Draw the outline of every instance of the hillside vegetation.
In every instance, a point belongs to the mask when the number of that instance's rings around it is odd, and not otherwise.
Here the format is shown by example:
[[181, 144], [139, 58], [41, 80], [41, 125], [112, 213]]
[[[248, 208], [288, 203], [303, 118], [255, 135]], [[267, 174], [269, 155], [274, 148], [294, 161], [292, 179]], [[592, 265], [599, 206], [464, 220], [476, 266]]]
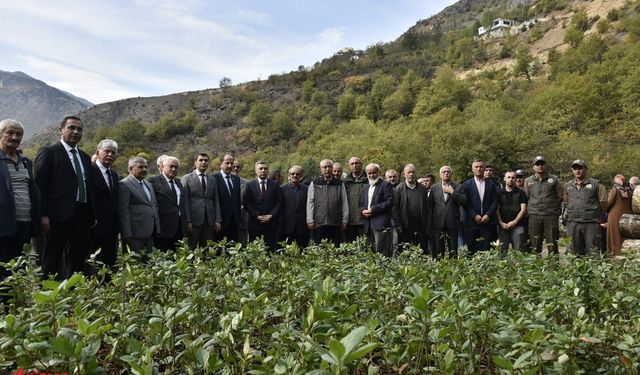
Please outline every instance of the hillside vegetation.
[[[220, 83], [223, 88], [150, 99], [138, 98], [97, 106], [80, 114], [87, 124], [84, 147], [90, 150], [100, 138], [109, 137], [120, 142], [124, 156], [118, 162], [122, 170], [126, 157], [138, 153], [154, 158], [163, 152], [180, 156], [186, 173], [196, 149], [219, 154], [229, 150], [249, 164], [259, 158], [272, 161], [272, 168], [301, 164], [311, 175], [316, 173], [319, 160], [327, 158], [345, 162], [352, 155], [380, 163], [383, 168], [401, 168], [404, 163], [415, 162], [420, 172], [435, 171], [444, 163], [452, 166], [458, 180], [466, 176], [471, 160], [480, 156], [500, 170], [529, 166], [532, 156], [543, 153], [562, 177], [568, 177], [570, 161], [579, 157], [588, 161], [592, 176], [608, 181], [615, 173], [638, 174], [639, 147], [640, 69], [640, 6], [637, 1], [608, 2], [621, 7], [605, 7], [603, 0], [585, 1], [544, 0], [530, 6], [526, 1], [463, 1], [439, 15], [419, 23], [394, 42], [374, 44], [364, 51], [346, 49], [308, 68], [301, 66], [297, 71], [271, 76], [266, 80], [232, 86], [228, 79]], [[540, 19], [530, 30], [507, 38], [485, 40], [474, 38], [478, 26], [502, 15], [520, 20]], [[560, 29], [564, 34], [560, 45], [546, 42], [556, 40]], [[51, 136], [38, 138], [40, 143], [51, 141]], [[606, 9], [606, 14], [597, 14], [594, 9]]]

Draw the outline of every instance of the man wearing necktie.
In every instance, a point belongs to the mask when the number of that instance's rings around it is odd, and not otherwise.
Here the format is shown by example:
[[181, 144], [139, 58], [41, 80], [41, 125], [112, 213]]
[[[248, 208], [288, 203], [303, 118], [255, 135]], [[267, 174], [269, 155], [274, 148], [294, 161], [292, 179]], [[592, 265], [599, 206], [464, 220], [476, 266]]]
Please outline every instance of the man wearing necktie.
[[183, 188], [180, 180], [176, 178], [180, 165], [179, 161], [176, 157], [170, 156], [166, 156], [163, 160], [161, 173], [149, 179], [155, 193], [157, 201], [160, 220], [161, 233], [157, 233], [154, 242], [154, 246], [159, 249], [165, 251], [175, 249], [177, 243], [182, 240], [185, 232], [187, 215]]
[[275, 251], [277, 248], [279, 215], [282, 203], [282, 192], [277, 182], [268, 178], [269, 172], [269, 166], [266, 161], [262, 160], [255, 163], [255, 170], [257, 178], [248, 182], [245, 187], [242, 193], [242, 201], [245, 209], [249, 215], [247, 227], [250, 242], [263, 236], [265, 243], [270, 251]]
[[161, 232], [157, 203], [155, 194], [150, 184], [144, 180], [148, 172], [148, 162], [142, 157], [134, 156], [128, 160], [128, 167], [129, 175], [119, 182], [118, 207], [122, 240], [123, 244], [123, 250], [128, 247], [131, 251], [139, 251], [144, 249], [147, 253], [152, 251], [154, 235]]
[[238, 242], [241, 216], [241, 183], [239, 177], [232, 174], [234, 162], [234, 157], [229, 154], [224, 154], [220, 160], [220, 171], [215, 173], [213, 176], [216, 182], [218, 191], [221, 214], [222, 230], [214, 235], [216, 241], [220, 241], [226, 238], [227, 241], [231, 241]]
[[209, 163], [209, 155], [205, 153], [199, 153], [194, 160], [194, 165], [195, 169], [181, 179], [183, 185], [186, 211], [186, 231], [190, 248], [202, 247], [206, 246], [208, 240], [213, 240], [215, 233], [220, 231], [222, 226], [217, 184], [211, 175], [207, 174]]
[[96, 159], [91, 169], [95, 193], [94, 198], [94, 205], [96, 213], [96, 226], [90, 230], [90, 254], [101, 248], [101, 250], [96, 259], [111, 267], [115, 265], [117, 258], [117, 239], [119, 231], [118, 198], [118, 175], [112, 168], [113, 163], [117, 157], [118, 153], [118, 145], [114, 140], [106, 139], [99, 142], [96, 153]]
[[431, 187], [430, 201], [432, 216], [432, 225], [433, 235], [435, 242], [435, 252], [431, 255], [437, 259], [444, 257], [446, 252], [450, 257], [456, 258], [458, 254], [458, 235], [462, 228], [460, 226], [460, 207], [466, 205], [467, 201], [467, 197], [463, 186], [452, 181], [453, 174], [452, 167], [445, 165], [440, 168], [439, 174], [442, 182]]
[[41, 148], [36, 156], [34, 169], [36, 182], [40, 188], [42, 200], [42, 222], [45, 241], [42, 257], [42, 265], [44, 277], [52, 273], [58, 279], [68, 278], [75, 272], [86, 272], [85, 262], [88, 256], [89, 228], [95, 225], [95, 218], [93, 206], [93, 179], [87, 176], [92, 167], [90, 157], [76, 146], [82, 138], [83, 124], [79, 117], [69, 116], [63, 119], [59, 127], [60, 142]]

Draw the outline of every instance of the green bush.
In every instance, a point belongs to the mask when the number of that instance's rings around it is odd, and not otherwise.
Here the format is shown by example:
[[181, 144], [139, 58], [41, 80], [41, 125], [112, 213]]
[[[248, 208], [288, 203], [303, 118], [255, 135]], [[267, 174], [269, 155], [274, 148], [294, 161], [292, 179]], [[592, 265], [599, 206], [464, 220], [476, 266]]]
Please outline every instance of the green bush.
[[519, 373], [637, 373], [640, 368], [640, 289], [640, 261], [614, 261], [608, 258], [543, 258], [513, 252], [502, 260], [494, 251], [474, 257], [434, 262], [417, 250], [406, 251], [394, 260], [367, 251], [360, 242], [336, 248], [329, 245], [311, 246], [303, 251], [292, 245], [278, 254], [267, 255], [262, 244], [254, 243], [243, 249], [216, 244], [208, 248], [191, 251], [184, 247], [169, 253], [154, 251], [144, 263], [135, 254], [126, 254], [119, 259], [119, 271], [105, 281], [106, 268], [96, 278], [86, 279], [78, 274], [63, 282], [41, 281], [33, 258], [20, 258], [9, 263], [12, 275], [1, 284], [9, 290], [4, 316], [0, 320], [0, 371], [12, 371], [18, 368], [74, 373], [139, 374], [213, 373], [228, 374], [318, 374]]

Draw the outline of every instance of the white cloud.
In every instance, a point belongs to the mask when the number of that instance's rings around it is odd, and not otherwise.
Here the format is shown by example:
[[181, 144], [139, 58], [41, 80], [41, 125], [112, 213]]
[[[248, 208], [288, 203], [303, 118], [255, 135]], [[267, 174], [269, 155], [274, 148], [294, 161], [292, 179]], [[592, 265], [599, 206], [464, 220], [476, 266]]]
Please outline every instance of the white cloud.
[[35, 71], [42, 75], [37, 78], [46, 80], [49, 85], [66, 91], [78, 96], [85, 98], [95, 103], [113, 100], [113, 98], [123, 98], [135, 96], [135, 93], [115, 83], [103, 74], [74, 67], [67, 64], [62, 64], [54, 61], [44, 60], [31, 56], [21, 56], [20, 59], [22, 60], [27, 71]]

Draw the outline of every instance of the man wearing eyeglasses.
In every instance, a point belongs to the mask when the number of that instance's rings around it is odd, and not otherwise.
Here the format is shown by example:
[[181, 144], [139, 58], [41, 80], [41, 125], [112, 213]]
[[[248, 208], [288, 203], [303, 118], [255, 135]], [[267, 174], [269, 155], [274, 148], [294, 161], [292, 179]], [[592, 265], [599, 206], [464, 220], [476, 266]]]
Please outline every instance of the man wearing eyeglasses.
[[599, 222], [602, 213], [606, 209], [607, 201], [607, 195], [606, 188], [598, 181], [587, 176], [588, 169], [585, 160], [578, 159], [572, 162], [571, 168], [575, 178], [564, 185], [563, 205], [566, 209], [567, 227], [568, 233], [572, 240], [572, 250], [576, 255], [581, 256], [588, 255], [591, 250], [600, 246], [602, 233]]

